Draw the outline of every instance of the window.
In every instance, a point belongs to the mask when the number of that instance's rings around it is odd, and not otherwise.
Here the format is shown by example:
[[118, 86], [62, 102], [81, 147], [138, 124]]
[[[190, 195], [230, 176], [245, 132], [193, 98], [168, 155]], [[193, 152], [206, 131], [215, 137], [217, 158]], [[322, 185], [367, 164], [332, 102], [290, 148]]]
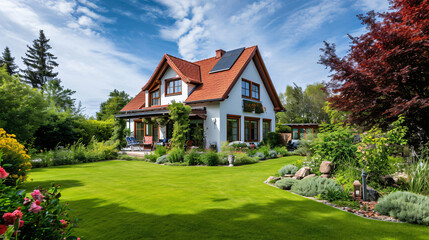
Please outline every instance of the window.
[[264, 119], [263, 122], [263, 138], [267, 138], [266, 137], [269, 132], [271, 132], [271, 119]]
[[292, 139], [299, 139], [298, 134], [298, 129], [297, 128], [293, 128], [292, 131], [293, 134]]
[[259, 100], [260, 91], [260, 87], [259, 84], [243, 79], [242, 80], [242, 96], [246, 98], [254, 99], [255, 100]]
[[159, 90], [155, 90], [153, 93], [152, 91], [150, 95], [151, 99], [151, 106], [153, 106], [160, 105], [160, 101]]
[[156, 124], [145, 124], [145, 136], [153, 136], [153, 142], [158, 141], [158, 125]]
[[250, 82], [246, 81], [243, 80], [242, 83], [242, 96], [250, 97]]
[[181, 94], [182, 90], [181, 81], [182, 83], [181, 79], [176, 79], [168, 80], [167, 78], [166, 83], [166, 96], [176, 94]]
[[227, 141], [231, 142], [240, 140], [240, 116], [232, 115], [227, 115]]
[[259, 99], [259, 85], [255, 84], [252, 84], [252, 99]]
[[144, 124], [141, 122], [135, 122], [135, 127], [134, 136], [136, 140], [136, 141], [143, 142], [144, 130]]
[[259, 119], [255, 118], [245, 118], [244, 124], [245, 124], [244, 128], [245, 132], [245, 141], [253, 142], [257, 142], [259, 138], [258, 139], [259, 133]]

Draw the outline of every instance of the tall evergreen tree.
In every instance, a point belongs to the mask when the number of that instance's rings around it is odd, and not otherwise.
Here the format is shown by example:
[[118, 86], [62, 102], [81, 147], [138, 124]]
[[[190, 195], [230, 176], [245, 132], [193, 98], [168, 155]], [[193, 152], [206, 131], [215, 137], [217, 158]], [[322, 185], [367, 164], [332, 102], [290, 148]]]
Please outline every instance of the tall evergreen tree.
[[56, 79], [46, 83], [43, 87], [43, 92], [47, 100], [60, 111], [70, 111], [73, 113], [79, 113], [80, 110], [76, 108], [75, 103], [76, 99], [71, 97], [76, 92], [61, 85], [61, 80], [57, 79]]
[[21, 70], [22, 74], [21, 76], [24, 82], [31, 85], [35, 88], [41, 89], [46, 82], [53, 81], [58, 74], [59, 73], [53, 72], [54, 67], [58, 67], [58, 63], [54, 60], [58, 58], [48, 51], [52, 48], [49, 44], [50, 39], [47, 39], [42, 29], [41, 31], [40, 29], [39, 38], [34, 40], [31, 47], [27, 45], [28, 48], [25, 59], [23, 56], [23, 61], [27, 68], [28, 69]]
[[10, 75], [14, 75], [18, 73], [19, 72], [15, 70], [18, 68], [14, 62], [15, 58], [11, 56], [11, 54], [10, 50], [6, 45], [4, 52], [2, 53], [2, 57], [0, 57], [0, 66], [6, 65], [5, 66], [6, 70], [9, 74]]

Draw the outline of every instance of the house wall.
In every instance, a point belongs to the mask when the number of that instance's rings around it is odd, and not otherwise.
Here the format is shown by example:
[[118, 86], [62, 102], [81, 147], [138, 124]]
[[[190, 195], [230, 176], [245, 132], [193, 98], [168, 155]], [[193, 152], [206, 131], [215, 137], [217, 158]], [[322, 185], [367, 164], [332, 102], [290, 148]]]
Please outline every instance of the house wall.
[[216, 103], [209, 103], [205, 105], [207, 114], [206, 120], [204, 122], [205, 133], [206, 139], [206, 148], [208, 148], [211, 144], [215, 143], [217, 146], [219, 152], [220, 148], [220, 133], [221, 125], [219, 102], [214, 102]]
[[178, 77], [177, 73], [171, 68], [169, 67], [166, 72], [161, 79], [161, 105], [166, 105], [170, 104], [173, 100], [177, 102], [183, 102], [187, 99], [189, 91], [190, 88], [191, 90], [193, 86], [194, 85], [188, 84], [192, 86], [189, 87], [187, 83], [181, 81], [182, 85], [182, 94], [178, 95], [174, 95], [166, 96], [165, 91], [165, 79], [174, 78], [174, 77]]
[[[263, 83], [261, 78], [252, 59], [229, 94], [228, 98], [224, 101], [220, 102], [220, 130], [221, 128], [219, 142], [227, 141], [227, 134], [226, 130], [227, 124], [227, 114], [239, 115], [241, 116], [240, 131], [240, 140], [244, 142], [244, 117], [252, 117], [260, 119], [259, 124], [259, 141], [262, 141], [262, 137], [263, 133], [262, 128], [262, 123], [263, 119], [271, 119], [271, 131], [275, 131], [275, 115], [274, 106]], [[243, 112], [243, 99], [254, 101], [249, 99], [242, 97], [241, 90], [242, 78], [256, 83], [260, 85], [260, 100], [255, 102], [261, 102], [264, 107], [266, 108], [266, 112], [258, 114], [255, 113]]]

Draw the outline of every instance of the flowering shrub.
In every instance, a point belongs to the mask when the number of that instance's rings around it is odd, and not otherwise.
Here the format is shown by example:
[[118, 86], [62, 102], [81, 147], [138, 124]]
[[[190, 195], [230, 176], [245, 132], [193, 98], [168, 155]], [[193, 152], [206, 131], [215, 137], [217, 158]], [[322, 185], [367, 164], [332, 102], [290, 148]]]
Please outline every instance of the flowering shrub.
[[405, 119], [401, 117], [392, 124], [392, 129], [386, 133], [382, 132], [379, 128], [374, 127], [367, 132], [361, 135], [361, 142], [358, 144], [357, 153], [360, 165], [368, 174], [368, 178], [375, 178], [376, 181], [378, 177], [389, 173], [390, 167], [388, 156], [392, 153], [394, 145], [397, 144], [403, 145], [407, 142], [404, 138], [407, 131], [407, 127], [401, 125]]
[[334, 164], [334, 171], [339, 167], [345, 166], [350, 167], [355, 167], [356, 163], [356, 146], [353, 141], [354, 141], [354, 137], [351, 129], [349, 125], [345, 125], [344, 127], [342, 123], [337, 123], [335, 124], [326, 124], [322, 125], [316, 139], [315, 139], [311, 149], [314, 153], [314, 157], [313, 160], [320, 164], [323, 160], [330, 161]]
[[[49, 189], [36, 189], [31, 194], [31, 199], [26, 197], [25, 190], [19, 190], [14, 187], [5, 185], [4, 182], [8, 175], [3, 173], [0, 177], [0, 239], [76, 239], [76, 237], [71, 236], [72, 230], [77, 220], [69, 214], [69, 210], [66, 204], [62, 204], [59, 199], [61, 195], [58, 189], [60, 186], [53, 186]], [[0, 164], [2, 162], [0, 153]], [[0, 170], [5, 171], [1, 166]]]
[[[5, 180], [6, 185], [11, 185], [16, 184], [17, 180], [21, 182], [25, 181], [28, 172], [32, 166], [30, 162], [30, 157], [27, 153], [25, 147], [16, 140], [16, 136], [13, 134], [7, 134], [3, 128], [0, 128], [0, 150], [3, 154], [3, 161], [4, 171], [10, 174]], [[4, 174], [4, 172], [1, 173]]]

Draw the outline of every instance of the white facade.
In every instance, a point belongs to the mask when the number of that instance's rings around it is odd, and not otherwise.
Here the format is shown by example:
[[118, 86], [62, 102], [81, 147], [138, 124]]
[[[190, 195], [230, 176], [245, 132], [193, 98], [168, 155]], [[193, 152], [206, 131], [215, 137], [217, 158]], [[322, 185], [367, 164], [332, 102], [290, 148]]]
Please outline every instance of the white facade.
[[[193, 107], [197, 106], [199, 107], [204, 106], [206, 109], [206, 118], [204, 121], [204, 125], [206, 140], [206, 148], [211, 144], [216, 144], [220, 151], [221, 142], [227, 141], [227, 114], [241, 116], [240, 121], [240, 135], [239, 140], [244, 141], [245, 135], [244, 125], [245, 117], [259, 118], [259, 133], [258, 140], [261, 141], [263, 133], [263, 119], [267, 119], [271, 120], [270, 130], [274, 132], [275, 126], [275, 115], [274, 106], [256, 67], [252, 59], [233, 87], [227, 98], [223, 101], [194, 104], [190, 105]], [[182, 93], [177, 95], [166, 96], [165, 86], [166, 88], [165, 80], [168, 79], [178, 77], [178, 75], [173, 69], [169, 67], [161, 79], [160, 94], [160, 105], [169, 105], [173, 100], [177, 102], [185, 102], [191, 92], [196, 86], [192, 84], [188, 84], [182, 81]], [[242, 80], [243, 78], [249, 81], [259, 84], [259, 101], [248, 99], [242, 97]], [[243, 111], [243, 101], [244, 99], [261, 103], [266, 111], [259, 114]], [[166, 137], [166, 127], [160, 127], [159, 138], [162, 139]], [[149, 92], [147, 90], [146, 95], [145, 107], [149, 107]]]

